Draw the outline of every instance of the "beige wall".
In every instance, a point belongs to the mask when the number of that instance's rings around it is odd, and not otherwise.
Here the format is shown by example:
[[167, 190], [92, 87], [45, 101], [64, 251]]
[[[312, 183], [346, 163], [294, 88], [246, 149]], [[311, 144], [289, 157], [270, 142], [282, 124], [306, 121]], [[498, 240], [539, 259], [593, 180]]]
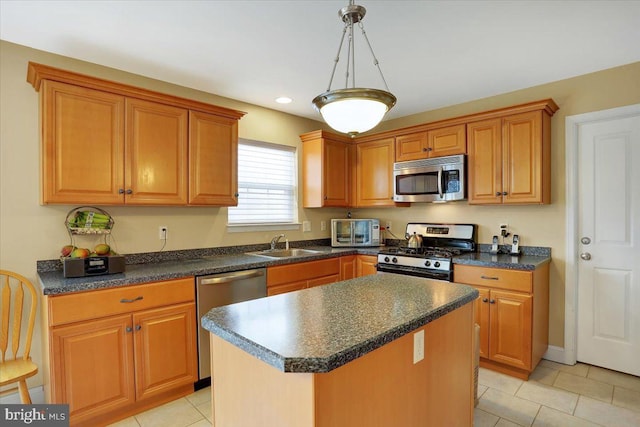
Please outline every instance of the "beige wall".
[[[248, 112], [239, 125], [239, 137], [297, 146], [299, 134], [320, 128], [320, 123], [210, 94], [0, 41], [0, 268], [17, 271], [37, 283], [36, 260], [57, 258], [59, 249], [70, 240], [63, 225], [66, 214], [73, 206], [39, 206], [39, 144], [38, 95], [26, 81], [27, 62], [32, 61]], [[551, 97], [561, 106], [553, 119], [552, 188], [552, 204], [547, 206], [497, 207], [468, 206], [465, 201], [444, 205], [417, 204], [409, 208], [387, 209], [352, 209], [355, 217], [375, 217], [393, 222], [393, 231], [401, 236], [409, 221], [468, 222], [479, 224], [479, 241], [487, 244], [501, 222], [509, 222], [512, 232], [520, 234], [524, 245], [551, 246], [554, 259], [551, 270], [551, 345], [563, 347], [565, 235], [564, 152], [564, 116], [640, 102], [640, 63], [630, 65], [511, 93], [386, 122], [378, 130], [391, 129]], [[106, 207], [116, 220], [113, 236], [119, 253], [153, 252], [161, 249], [157, 234], [158, 225], [168, 225], [171, 234], [164, 250], [184, 249], [268, 242], [274, 232], [226, 233], [226, 208], [185, 207]], [[329, 233], [320, 231], [320, 221], [345, 215], [347, 209], [300, 209], [300, 220], [312, 221], [312, 232], [285, 231], [290, 241], [328, 237]], [[34, 335], [33, 358], [37, 364], [41, 359], [40, 328]], [[30, 387], [42, 383], [39, 375], [30, 381]]]

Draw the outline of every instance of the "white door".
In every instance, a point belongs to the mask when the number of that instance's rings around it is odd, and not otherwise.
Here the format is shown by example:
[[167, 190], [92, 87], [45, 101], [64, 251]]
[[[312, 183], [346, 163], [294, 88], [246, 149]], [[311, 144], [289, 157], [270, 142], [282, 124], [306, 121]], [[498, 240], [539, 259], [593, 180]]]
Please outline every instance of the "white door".
[[615, 118], [582, 124], [579, 128], [578, 147], [578, 191], [578, 267], [577, 360], [619, 371], [640, 375], [640, 113], [630, 117]]

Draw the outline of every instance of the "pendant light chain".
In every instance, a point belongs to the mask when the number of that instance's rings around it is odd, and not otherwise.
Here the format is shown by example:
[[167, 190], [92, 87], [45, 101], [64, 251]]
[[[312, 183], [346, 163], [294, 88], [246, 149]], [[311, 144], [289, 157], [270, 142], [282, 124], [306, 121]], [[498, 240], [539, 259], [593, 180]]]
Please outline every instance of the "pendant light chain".
[[389, 89], [386, 81], [381, 70], [378, 59], [377, 58], [370, 43], [363, 26], [362, 22], [361, 20], [358, 24], [358, 25], [369, 48], [371, 54], [374, 60], [374, 65], [378, 70], [381, 78], [384, 84], [387, 91], [389, 92]]

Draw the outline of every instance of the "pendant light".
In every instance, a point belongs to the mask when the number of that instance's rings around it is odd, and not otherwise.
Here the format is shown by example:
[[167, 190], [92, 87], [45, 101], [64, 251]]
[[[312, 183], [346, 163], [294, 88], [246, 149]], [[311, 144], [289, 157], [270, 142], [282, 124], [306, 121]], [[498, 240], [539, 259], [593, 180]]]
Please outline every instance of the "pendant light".
[[[363, 6], [356, 5], [350, 0], [348, 6], [340, 9], [339, 16], [345, 24], [328, 86], [327, 91], [315, 97], [312, 102], [315, 109], [320, 113], [327, 124], [337, 131], [348, 134], [353, 137], [358, 134], [370, 130], [379, 124], [386, 114], [396, 103], [396, 97], [390, 93], [376, 57], [367, 36], [362, 23], [366, 10]], [[380, 74], [386, 90], [366, 88], [356, 88], [355, 83], [355, 75], [354, 24], [358, 25], [373, 57], [374, 63]], [[348, 36], [347, 49], [347, 68], [345, 76], [345, 89], [330, 90], [346, 34]], [[349, 87], [349, 77], [351, 77], [351, 87]]]

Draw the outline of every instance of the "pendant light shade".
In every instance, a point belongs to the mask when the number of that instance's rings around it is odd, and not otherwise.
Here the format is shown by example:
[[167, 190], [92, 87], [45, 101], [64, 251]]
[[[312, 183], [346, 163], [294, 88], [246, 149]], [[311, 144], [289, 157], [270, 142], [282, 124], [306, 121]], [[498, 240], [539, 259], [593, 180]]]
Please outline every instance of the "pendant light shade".
[[[337, 131], [348, 134], [352, 137], [375, 127], [381, 122], [385, 115], [396, 103], [396, 97], [389, 92], [383, 75], [365, 32], [361, 21], [367, 11], [364, 7], [353, 4], [353, 0], [351, 0], [348, 6], [340, 10], [339, 14], [345, 25], [327, 91], [315, 97], [312, 102], [315, 109], [320, 113], [327, 124]], [[387, 90], [364, 88], [355, 88], [355, 75], [353, 26], [357, 22], [370, 50], [383, 82]], [[348, 35], [348, 43], [346, 79], [346, 84], [344, 89], [331, 90], [331, 86], [338, 62], [345, 36]], [[352, 80], [351, 87], [347, 87], [349, 82], [349, 76]]]

